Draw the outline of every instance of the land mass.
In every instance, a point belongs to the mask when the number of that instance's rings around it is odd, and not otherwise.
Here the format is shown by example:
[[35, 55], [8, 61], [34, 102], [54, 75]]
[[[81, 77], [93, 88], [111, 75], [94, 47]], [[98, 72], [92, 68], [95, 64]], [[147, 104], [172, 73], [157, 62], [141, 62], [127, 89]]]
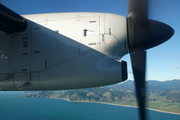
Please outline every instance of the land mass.
[[[100, 102], [113, 104], [131, 106], [137, 107], [136, 100], [134, 89], [134, 82], [129, 80], [129, 81], [119, 84], [109, 86], [92, 88], [82, 89], [70, 90], [62, 92], [50, 91], [40, 91], [35, 93], [22, 96], [20, 97], [23, 98], [43, 97], [50, 98], [63, 99], [76, 102]], [[180, 80], [174, 80], [166, 82], [148, 81], [147, 84], [148, 88], [146, 97], [147, 99], [147, 108], [153, 109], [170, 112], [176, 113], [180, 113]]]

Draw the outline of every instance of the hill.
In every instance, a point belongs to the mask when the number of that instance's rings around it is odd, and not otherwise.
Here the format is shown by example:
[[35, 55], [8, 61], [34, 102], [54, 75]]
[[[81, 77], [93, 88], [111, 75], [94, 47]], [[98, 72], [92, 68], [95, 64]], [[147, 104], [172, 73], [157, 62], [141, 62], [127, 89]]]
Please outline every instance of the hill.
[[[180, 89], [180, 80], [174, 79], [176, 80], [162, 81], [150, 80], [146, 82], [147, 87], [148, 91], [153, 91], [158, 89], [169, 90], [173, 90]], [[106, 87], [118, 90], [133, 90], [134, 92], [134, 81], [130, 80], [128, 80], [124, 82], [119, 84], [112, 85], [106, 86]]]
[[[161, 81], [150, 80], [146, 82], [147, 88], [147, 96], [148, 100], [154, 101], [157, 100], [161, 100], [171, 102], [180, 102], [180, 80], [174, 79], [176, 80], [166, 81], [161, 82]], [[120, 84], [118, 84], [107, 86], [107, 88], [109, 88], [117, 90], [130, 90], [134, 91], [135, 90], [134, 85], [134, 81], [129, 80], [127, 81], [126, 81]]]
[[94, 102], [106, 102], [110, 103], [115, 102], [134, 102], [135, 100], [135, 96], [134, 91], [128, 90], [115, 90], [103, 87], [99, 87], [97, 88], [92, 88], [84, 89], [72, 90], [61, 93], [57, 93], [50, 91], [42, 91], [35, 93], [27, 95], [21, 96], [21, 98], [25, 98], [40, 97], [55, 98], [66, 99], [72, 101], [77, 101]]
[[[53, 91], [42, 91], [27, 95], [21, 96], [21, 98], [25, 98], [40, 97], [52, 98], [65, 99], [70, 101], [89, 102], [103, 102], [116, 104], [123, 105], [127, 105], [136, 106], [136, 99], [134, 89], [134, 82], [129, 80], [121, 84], [112, 85], [103, 87], [97, 87], [93, 88], [81, 89], [63, 91], [57, 91], [59, 92]], [[148, 81], [147, 84], [148, 88], [146, 96], [147, 103], [148, 103], [146, 107], [160, 110], [173, 112], [180, 113], [180, 81], [178, 80], [174, 80], [170, 81], [161, 82], [157, 81]]]

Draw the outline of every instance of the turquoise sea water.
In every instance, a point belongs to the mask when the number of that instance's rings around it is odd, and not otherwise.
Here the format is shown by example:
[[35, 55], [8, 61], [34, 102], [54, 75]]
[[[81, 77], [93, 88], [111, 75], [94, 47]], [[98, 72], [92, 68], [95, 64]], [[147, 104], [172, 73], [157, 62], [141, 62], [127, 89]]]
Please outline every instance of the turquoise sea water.
[[[71, 102], [70, 102], [63, 100], [58, 99], [38, 98], [18, 98], [18, 97], [23, 95], [26, 93], [14, 92], [0, 92], [0, 120], [138, 120], [138, 115], [137, 110], [136, 108], [126, 107], [117, 106], [105, 104], [95, 103]], [[148, 120], [180, 120], [180, 115], [158, 112], [150, 110], [148, 110]]]

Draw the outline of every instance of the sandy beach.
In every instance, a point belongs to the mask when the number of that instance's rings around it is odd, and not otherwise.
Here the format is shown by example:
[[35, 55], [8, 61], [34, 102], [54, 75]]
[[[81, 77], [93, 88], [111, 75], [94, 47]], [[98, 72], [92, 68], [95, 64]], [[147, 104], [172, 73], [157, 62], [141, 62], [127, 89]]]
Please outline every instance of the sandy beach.
[[[105, 104], [118, 106], [129, 107], [138, 108], [136, 106], [124, 105], [115, 104], [111, 103], [101, 102], [96, 102], [82, 101], [71, 101], [68, 99], [58, 98], [50, 97], [48, 98], [55, 99], [60, 99], [65, 100], [71, 102], [80, 102], [93, 103], [98, 103]], [[150, 108], [146, 108], [146, 109], [155, 111], [160, 112], [172, 114], [180, 115], [180, 113], [171, 112], [159, 110]]]

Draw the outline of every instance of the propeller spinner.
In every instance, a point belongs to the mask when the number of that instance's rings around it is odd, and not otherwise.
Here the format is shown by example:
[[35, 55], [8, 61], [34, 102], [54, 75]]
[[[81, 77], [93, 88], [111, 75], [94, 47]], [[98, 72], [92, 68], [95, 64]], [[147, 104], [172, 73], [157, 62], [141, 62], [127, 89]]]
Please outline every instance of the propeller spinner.
[[129, 51], [131, 59], [133, 72], [135, 83], [136, 92], [137, 100], [139, 108], [139, 115], [141, 120], [146, 120], [145, 103], [146, 87], [145, 83], [146, 69], [146, 50], [150, 48], [154, 47], [166, 41], [170, 38], [171, 38], [174, 33], [174, 30], [169, 26], [163, 23], [156, 21], [147, 19], [148, 13], [148, 4], [148, 0], [129, 0], [128, 3], [128, 16], [127, 20], [128, 32], [128, 39]]

